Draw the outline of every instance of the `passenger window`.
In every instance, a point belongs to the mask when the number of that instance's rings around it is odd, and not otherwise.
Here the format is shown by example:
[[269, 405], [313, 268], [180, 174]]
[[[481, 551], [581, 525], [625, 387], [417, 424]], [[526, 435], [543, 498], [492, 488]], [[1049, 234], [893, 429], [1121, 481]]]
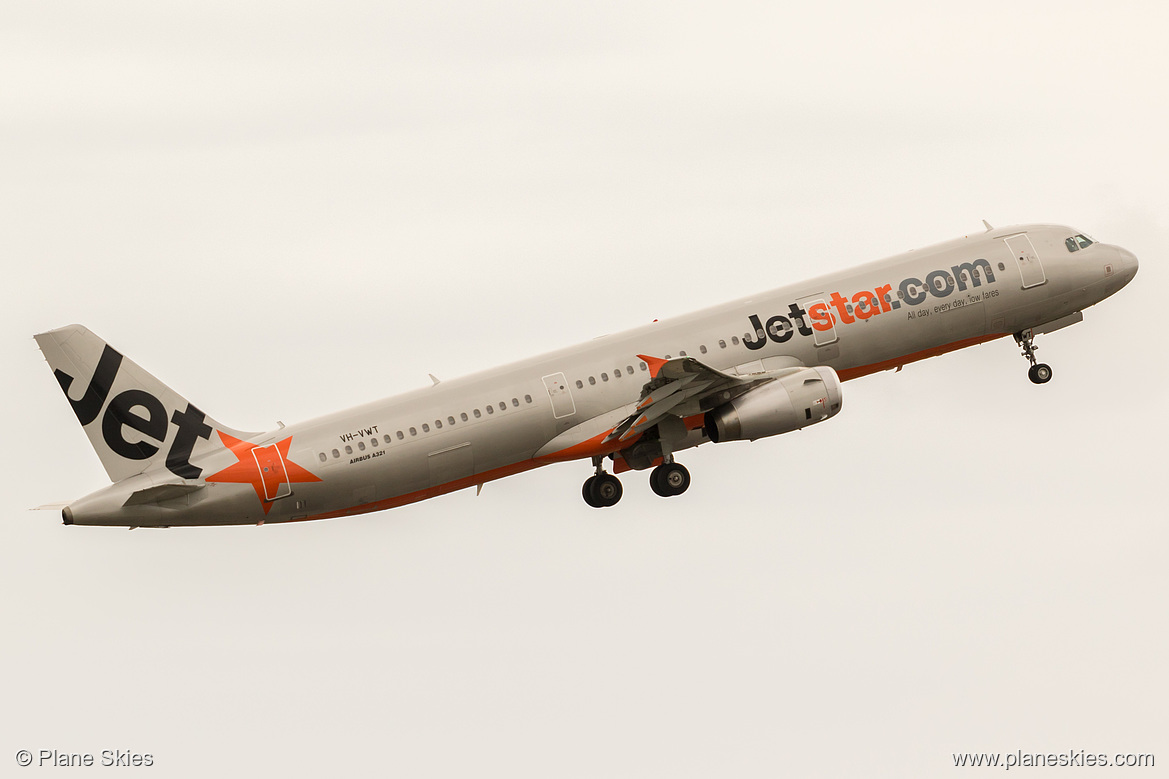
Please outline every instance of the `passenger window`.
[[320, 453], [319, 454], [319, 461], [323, 463], [327, 461], [327, 456], [322, 452]]
[[358, 444], [358, 449], [363, 452], [366, 448], [364, 441], [359, 441]]
[[513, 397], [512, 402], [513, 407], [517, 407], [519, 406], [519, 402], [518, 398], [514, 398]]
[[525, 401], [525, 403], [530, 404], [534, 401], [533, 400], [530, 394], [526, 394], [524, 397]]
[[494, 412], [494, 407], [490, 405], [488, 405], [485, 407], [488, 414], [493, 414]]
[[370, 439], [370, 442], [371, 446], [376, 448], [379, 444], [379, 440], [375, 437]]
[[595, 377], [591, 376], [588, 379], [590, 385], [595, 385], [596, 381]]
[[614, 377], [619, 379], [622, 375], [621, 370], [617, 367], [614, 371]]
[[470, 421], [466, 412], [462, 412], [460, 415], [461, 420], [464, 422]]
[[455, 420], [453, 416], [448, 416], [448, 424], [452, 426], [455, 424]]
[[641, 371], [646, 371], [648, 368], [647, 364], [643, 361], [639, 363], [639, 367]]
[[626, 372], [631, 375], [633, 374], [634, 370], [632, 366], [631, 365], [627, 365]]
[[686, 351], [683, 350], [679, 352], [679, 355], [680, 357], [684, 357], [688, 356]]
[[721, 339], [719, 341], [719, 347], [723, 349], [727, 348], [726, 347], [726, 341]]
[[732, 345], [737, 345], [739, 344], [739, 340], [737, 336], [733, 336], [731, 340], [732, 340]]
[[415, 427], [410, 427], [409, 429], [409, 433], [412, 437], [417, 435], [417, 431]]
[[998, 269], [1001, 271], [1005, 271], [1005, 264], [999, 261], [998, 265]]
[[404, 436], [403, 431], [400, 430], [396, 432], [396, 436], [399, 440], [403, 440]]
[[430, 432], [430, 428], [428, 424], [427, 423], [423, 423], [422, 425], [422, 429], [423, 433], [427, 433]]
[[601, 379], [605, 382], [609, 381], [609, 378], [607, 373], [603, 372], [601, 375]]
[[347, 444], [344, 448], [344, 449], [347, 455], [352, 455], [353, 451], [352, 446], [348, 445]]
[[501, 411], [505, 411], [506, 409], [506, 402], [500, 402], [499, 405], [499, 410]]
[[576, 380], [576, 385], [578, 389], [582, 389], [583, 387], [583, 382], [580, 380]]
[[339, 458], [340, 454], [338, 450], [334, 448], [331, 452], [333, 458]]
[[706, 354], [707, 352], [707, 347], [704, 345], [700, 345], [700, 353], [702, 354]]
[[481, 418], [482, 414], [478, 408], [474, 409], [473, 410], [473, 415], [476, 419]]
[[439, 418], [435, 420], [435, 425], [436, 429], [441, 429], [443, 425], [442, 426], [442, 422]]

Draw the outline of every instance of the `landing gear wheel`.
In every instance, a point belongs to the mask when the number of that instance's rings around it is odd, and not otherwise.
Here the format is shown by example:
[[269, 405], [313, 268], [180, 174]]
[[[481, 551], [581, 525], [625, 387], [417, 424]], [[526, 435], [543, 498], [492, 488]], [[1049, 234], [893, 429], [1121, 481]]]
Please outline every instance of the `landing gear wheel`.
[[1029, 369], [1028, 374], [1030, 381], [1036, 384], [1043, 384], [1048, 382], [1052, 377], [1052, 369], [1047, 364], [1036, 364]]
[[588, 478], [582, 488], [582, 495], [586, 503], [593, 508], [602, 508], [614, 506], [621, 499], [623, 490], [620, 480], [608, 473], [601, 473]]
[[1014, 334], [1015, 341], [1021, 347], [1023, 356], [1028, 360], [1031, 366], [1028, 372], [1028, 376], [1031, 382], [1037, 384], [1047, 383], [1052, 378], [1052, 370], [1048, 364], [1037, 363], [1035, 353], [1038, 348], [1033, 344], [1034, 334], [1033, 330], [1028, 329]]
[[596, 502], [593, 496], [592, 489], [596, 481], [597, 476], [592, 476], [585, 481], [582, 488], [582, 496], [587, 505], [594, 508], [601, 508], [600, 504]]
[[668, 497], [679, 495], [685, 492], [689, 487], [691, 480], [688, 470], [683, 466], [677, 463], [668, 463], [657, 466], [651, 473], [650, 480], [651, 489], [659, 496]]

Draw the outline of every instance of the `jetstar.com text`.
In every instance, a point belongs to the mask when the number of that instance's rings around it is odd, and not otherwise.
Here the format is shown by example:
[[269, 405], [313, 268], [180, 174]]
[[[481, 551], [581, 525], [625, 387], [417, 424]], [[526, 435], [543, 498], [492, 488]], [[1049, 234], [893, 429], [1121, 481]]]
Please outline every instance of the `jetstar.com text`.
[[813, 331], [826, 332], [833, 330], [838, 322], [846, 325], [899, 309], [903, 303], [908, 306], [920, 306], [930, 294], [939, 299], [948, 298], [954, 293], [995, 283], [994, 271], [989, 261], [982, 258], [952, 266], [949, 270], [935, 270], [926, 275], [924, 281], [915, 277], [906, 278], [899, 284], [896, 298], [892, 295], [893, 285], [886, 284], [857, 292], [850, 297], [834, 292], [828, 297], [809, 303], [806, 310], [797, 303], [788, 304], [788, 314], [773, 315], [764, 322], [760, 314], [750, 314], [749, 319], [755, 338], [745, 337], [744, 344], [751, 349], [761, 349], [769, 339], [777, 343], [785, 343], [797, 332], [802, 336], [811, 336]]

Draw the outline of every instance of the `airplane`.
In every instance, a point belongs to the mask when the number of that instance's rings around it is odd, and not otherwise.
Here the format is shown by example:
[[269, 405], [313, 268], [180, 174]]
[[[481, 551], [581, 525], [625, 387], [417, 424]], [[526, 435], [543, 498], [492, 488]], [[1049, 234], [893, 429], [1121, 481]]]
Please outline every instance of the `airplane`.
[[1028, 376], [1036, 385], [1050, 381], [1052, 369], [1036, 360], [1034, 337], [1083, 321], [1083, 310], [1114, 294], [1132, 280], [1139, 266], [1135, 255], [1118, 246], [1101, 243], [1068, 226], [1036, 224], [996, 229], [984, 221], [985, 231], [482, 372], [417, 390], [275, 430], [248, 433], [220, 424], [81, 325], [69, 325], [34, 337], [113, 484], [60, 507], [64, 524], [134, 528], [279, 523], [356, 515], [405, 505], [552, 463], [590, 460], [593, 472], [582, 485], [582, 497], [591, 508], [613, 507], [623, 495], [619, 472], [649, 470], [650, 488], [661, 497], [684, 494], [692, 477], [674, 455], [699, 444], [752, 441], [801, 429], [834, 417], [842, 409], [842, 382], [1011, 335], [1030, 365]]

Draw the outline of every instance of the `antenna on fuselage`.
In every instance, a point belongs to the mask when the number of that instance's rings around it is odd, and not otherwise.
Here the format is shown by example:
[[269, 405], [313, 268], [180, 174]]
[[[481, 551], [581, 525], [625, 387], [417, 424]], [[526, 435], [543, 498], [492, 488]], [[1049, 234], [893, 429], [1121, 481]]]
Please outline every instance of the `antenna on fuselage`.
[[432, 380], [433, 384], [432, 387], [433, 385], [437, 385], [441, 382], [440, 381], [435, 375], [431, 373], [432, 374], [428, 374], [429, 378]]
[[982, 222], [986, 228], [986, 232], [990, 232], [994, 229], [990, 223], [987, 220], [983, 219]]

